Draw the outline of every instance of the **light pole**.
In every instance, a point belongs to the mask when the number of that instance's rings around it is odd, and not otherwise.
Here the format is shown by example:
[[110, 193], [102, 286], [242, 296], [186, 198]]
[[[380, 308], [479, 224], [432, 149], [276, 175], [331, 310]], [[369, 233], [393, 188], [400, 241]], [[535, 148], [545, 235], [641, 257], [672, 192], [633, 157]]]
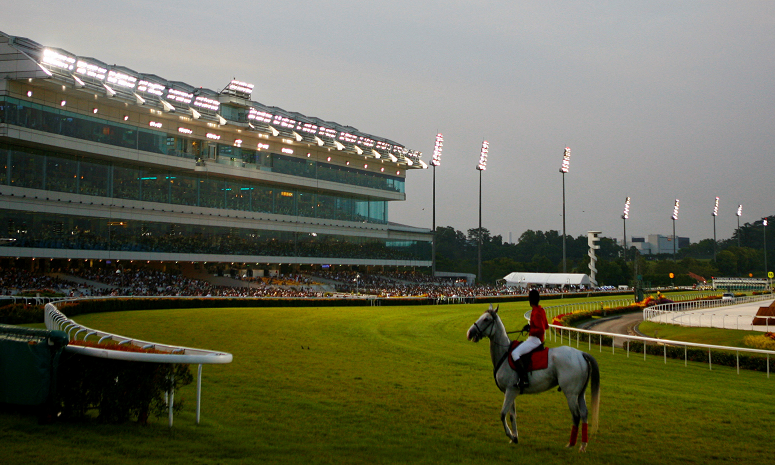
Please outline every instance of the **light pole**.
[[563, 254], [562, 264], [563, 266], [563, 273], [566, 273], [566, 241], [565, 237], [566, 233], [566, 224], [565, 201], [565, 175], [569, 170], [569, 163], [571, 151], [570, 147], [565, 147], [564, 154], [562, 164], [559, 171], [562, 173], [562, 182], [563, 204], [562, 210], [563, 226], [563, 238], [562, 236]]
[[624, 245], [624, 249], [623, 256], [626, 265], [627, 259], [627, 252], [626, 229], [626, 221], [629, 217], [630, 203], [630, 196], [626, 197], [623, 213], [622, 215], [623, 223]]
[[742, 206], [743, 205], [739, 204], [736, 215], [737, 217], [737, 227], [738, 243], [738, 247], [742, 246], [741, 245], [741, 238], [740, 221], [740, 217], [742, 213]]
[[676, 250], [677, 238], [675, 232], [675, 222], [678, 218], [679, 204], [679, 199], [675, 199], [674, 208], [672, 216], [673, 236], [673, 255], [674, 263], [676, 260]]
[[768, 225], [768, 221], [766, 217], [762, 221], [763, 230], [763, 234], [764, 256], [764, 263], [765, 267], [764, 274], [765, 277], [768, 277], [767, 253], [766, 244], [766, 226]]
[[482, 277], [482, 261], [481, 257], [482, 239], [482, 173], [486, 168], [486, 161], [487, 163], [489, 144], [485, 139], [482, 144], [479, 162], [476, 168], [479, 172], [479, 218], [478, 241], [478, 279], [481, 283]]
[[715, 263], [716, 261], [716, 252], [717, 248], [716, 231], [716, 218], [718, 214], [719, 202], [719, 198], [717, 195], [715, 198], [715, 203], [712, 215], [713, 215], [713, 224], [714, 240], [713, 257]]
[[435, 277], [436, 269], [436, 243], [435, 239], [436, 235], [436, 180], [435, 171], [437, 166], [440, 166], [440, 162], [443, 145], [443, 135], [439, 132], [436, 137], [435, 145], [432, 159], [430, 163], [433, 167], [433, 202], [432, 213], [433, 217], [432, 222], [432, 276]]

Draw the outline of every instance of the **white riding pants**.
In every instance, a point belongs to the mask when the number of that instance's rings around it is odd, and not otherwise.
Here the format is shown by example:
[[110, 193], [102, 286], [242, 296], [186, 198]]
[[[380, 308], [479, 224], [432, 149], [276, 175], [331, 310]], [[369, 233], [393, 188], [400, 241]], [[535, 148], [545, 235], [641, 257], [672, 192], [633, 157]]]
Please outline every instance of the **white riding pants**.
[[534, 336], [529, 336], [526, 340], [514, 349], [511, 353], [512, 359], [516, 362], [523, 355], [535, 349], [541, 345], [541, 340]]

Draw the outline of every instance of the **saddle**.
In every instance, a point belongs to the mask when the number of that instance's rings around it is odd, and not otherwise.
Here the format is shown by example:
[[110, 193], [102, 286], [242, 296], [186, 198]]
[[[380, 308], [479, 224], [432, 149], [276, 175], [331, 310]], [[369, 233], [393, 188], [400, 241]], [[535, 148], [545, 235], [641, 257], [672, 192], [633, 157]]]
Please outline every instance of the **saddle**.
[[[544, 369], [548, 367], [548, 349], [545, 348], [543, 343], [532, 351], [522, 357], [521, 360], [524, 359], [525, 368], [527, 372]], [[516, 347], [522, 343], [522, 341], [514, 340], [510, 345], [508, 351], [509, 355]], [[516, 371], [515, 363], [511, 356], [508, 356], [508, 360], [509, 366]]]

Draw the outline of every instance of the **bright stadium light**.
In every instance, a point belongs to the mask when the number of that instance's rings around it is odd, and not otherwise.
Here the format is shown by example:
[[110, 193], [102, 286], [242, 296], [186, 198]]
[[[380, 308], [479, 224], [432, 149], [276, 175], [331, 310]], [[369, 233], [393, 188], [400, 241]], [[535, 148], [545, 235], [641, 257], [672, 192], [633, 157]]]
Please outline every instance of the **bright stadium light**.
[[719, 198], [717, 195], [715, 198], [715, 202], [713, 211], [712, 216], [713, 214], [713, 220], [714, 242], [714, 263], [716, 260], [716, 249], [717, 245], [716, 232], [716, 218], [718, 215], [719, 202]]
[[440, 132], [436, 137], [435, 145], [432, 159], [430, 164], [435, 167], [440, 165], [440, 161], [442, 153], [443, 147], [443, 136]]
[[476, 168], [479, 172], [479, 219], [478, 242], [478, 273], [477, 278], [481, 283], [482, 277], [482, 263], [481, 258], [482, 236], [482, 172], [486, 169], [489, 147], [489, 143], [485, 140], [482, 144], [480, 155], [479, 162]]
[[676, 259], [676, 250], [677, 238], [675, 232], [675, 222], [678, 218], [679, 206], [679, 199], [675, 199], [674, 207], [672, 216], [673, 232], [673, 254], [674, 262]]
[[562, 181], [563, 203], [562, 213], [563, 225], [563, 236], [562, 240], [563, 246], [563, 257], [562, 261], [563, 267], [563, 273], [566, 273], [566, 244], [565, 240], [566, 232], [565, 191], [565, 174], [569, 172], [569, 165], [571, 150], [567, 145], [564, 150], [564, 154], [562, 163], [559, 171], [562, 173]]
[[479, 162], [476, 169], [481, 171], [486, 170], [486, 166], [488, 155], [489, 147], [489, 143], [485, 140], [482, 144], [480, 155]]
[[564, 151], [564, 154], [562, 163], [560, 168], [560, 172], [564, 174], [569, 172], [569, 164], [571, 152], [571, 149], [567, 146]]
[[[766, 226], [768, 226], [768, 221], [767, 217], [762, 219], [763, 233], [763, 238], [764, 258], [764, 262], [765, 268], [764, 272], [765, 276], [769, 279], [767, 259], [766, 236]], [[770, 287], [769, 283], [768, 285], [768, 289]]]
[[624, 208], [622, 216], [623, 222], [623, 231], [624, 237], [623, 241], [624, 249], [624, 256], [625, 264], [627, 259], [626, 254], [627, 250], [626, 229], [626, 221], [629, 217], [631, 198], [627, 196], [625, 201]]
[[432, 159], [430, 163], [433, 167], [433, 187], [432, 191], [433, 195], [432, 199], [433, 203], [432, 208], [432, 276], [435, 277], [436, 267], [436, 245], [435, 241], [436, 223], [436, 181], [435, 170], [438, 165], [439, 167], [443, 148], [443, 135], [439, 132], [436, 137]]

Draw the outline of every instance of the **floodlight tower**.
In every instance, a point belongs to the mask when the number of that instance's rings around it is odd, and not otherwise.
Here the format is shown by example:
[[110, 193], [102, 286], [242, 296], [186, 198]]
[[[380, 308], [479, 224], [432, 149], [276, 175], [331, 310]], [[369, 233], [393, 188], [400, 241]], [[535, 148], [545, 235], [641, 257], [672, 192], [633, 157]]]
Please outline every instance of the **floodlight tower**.
[[736, 215], [737, 217], [737, 227], [738, 243], [738, 247], [742, 246], [741, 245], [741, 238], [740, 221], [740, 217], [742, 213], [742, 206], [743, 205], [739, 204]]
[[482, 261], [481, 257], [482, 239], [482, 173], [486, 168], [486, 164], [488, 156], [489, 144], [485, 139], [482, 144], [479, 162], [476, 168], [479, 172], [479, 219], [478, 242], [478, 278], [481, 283], [482, 277]]
[[623, 256], [626, 264], [627, 258], [627, 252], [626, 229], [626, 221], [629, 217], [630, 203], [631, 200], [629, 196], [626, 198], [623, 212], [622, 216], [623, 222], [624, 246], [624, 251]]
[[435, 277], [436, 269], [436, 243], [435, 239], [436, 235], [436, 180], [435, 171], [437, 166], [440, 166], [440, 162], [443, 145], [443, 135], [439, 132], [436, 137], [435, 145], [432, 159], [430, 163], [433, 167], [433, 202], [432, 213], [433, 217], [432, 222], [432, 276]]
[[562, 240], [563, 250], [563, 257], [562, 261], [563, 269], [563, 273], [566, 273], [566, 241], [565, 237], [566, 233], [566, 223], [565, 200], [565, 175], [569, 170], [569, 163], [571, 151], [570, 147], [566, 147], [564, 151], [564, 155], [563, 159], [562, 164], [559, 171], [562, 173], [562, 180], [563, 202], [562, 214], [563, 222], [563, 236]]
[[764, 256], [764, 260], [765, 268], [764, 273], [765, 277], [768, 277], [767, 255], [766, 242], [766, 226], [768, 225], [768, 221], [767, 218], [763, 218], [762, 222], [763, 230], [763, 234]]
[[675, 199], [674, 208], [672, 216], [673, 236], [673, 257], [676, 262], [676, 250], [677, 238], [675, 232], [675, 222], [678, 218], [679, 206], [679, 199]]
[[716, 252], [717, 248], [716, 231], [716, 218], [718, 214], [719, 202], [719, 198], [717, 195], [715, 198], [715, 203], [712, 215], [713, 215], [713, 220], [714, 242], [714, 250], [713, 248], [714, 253], [713, 258], [714, 258], [714, 262], [716, 262]]

